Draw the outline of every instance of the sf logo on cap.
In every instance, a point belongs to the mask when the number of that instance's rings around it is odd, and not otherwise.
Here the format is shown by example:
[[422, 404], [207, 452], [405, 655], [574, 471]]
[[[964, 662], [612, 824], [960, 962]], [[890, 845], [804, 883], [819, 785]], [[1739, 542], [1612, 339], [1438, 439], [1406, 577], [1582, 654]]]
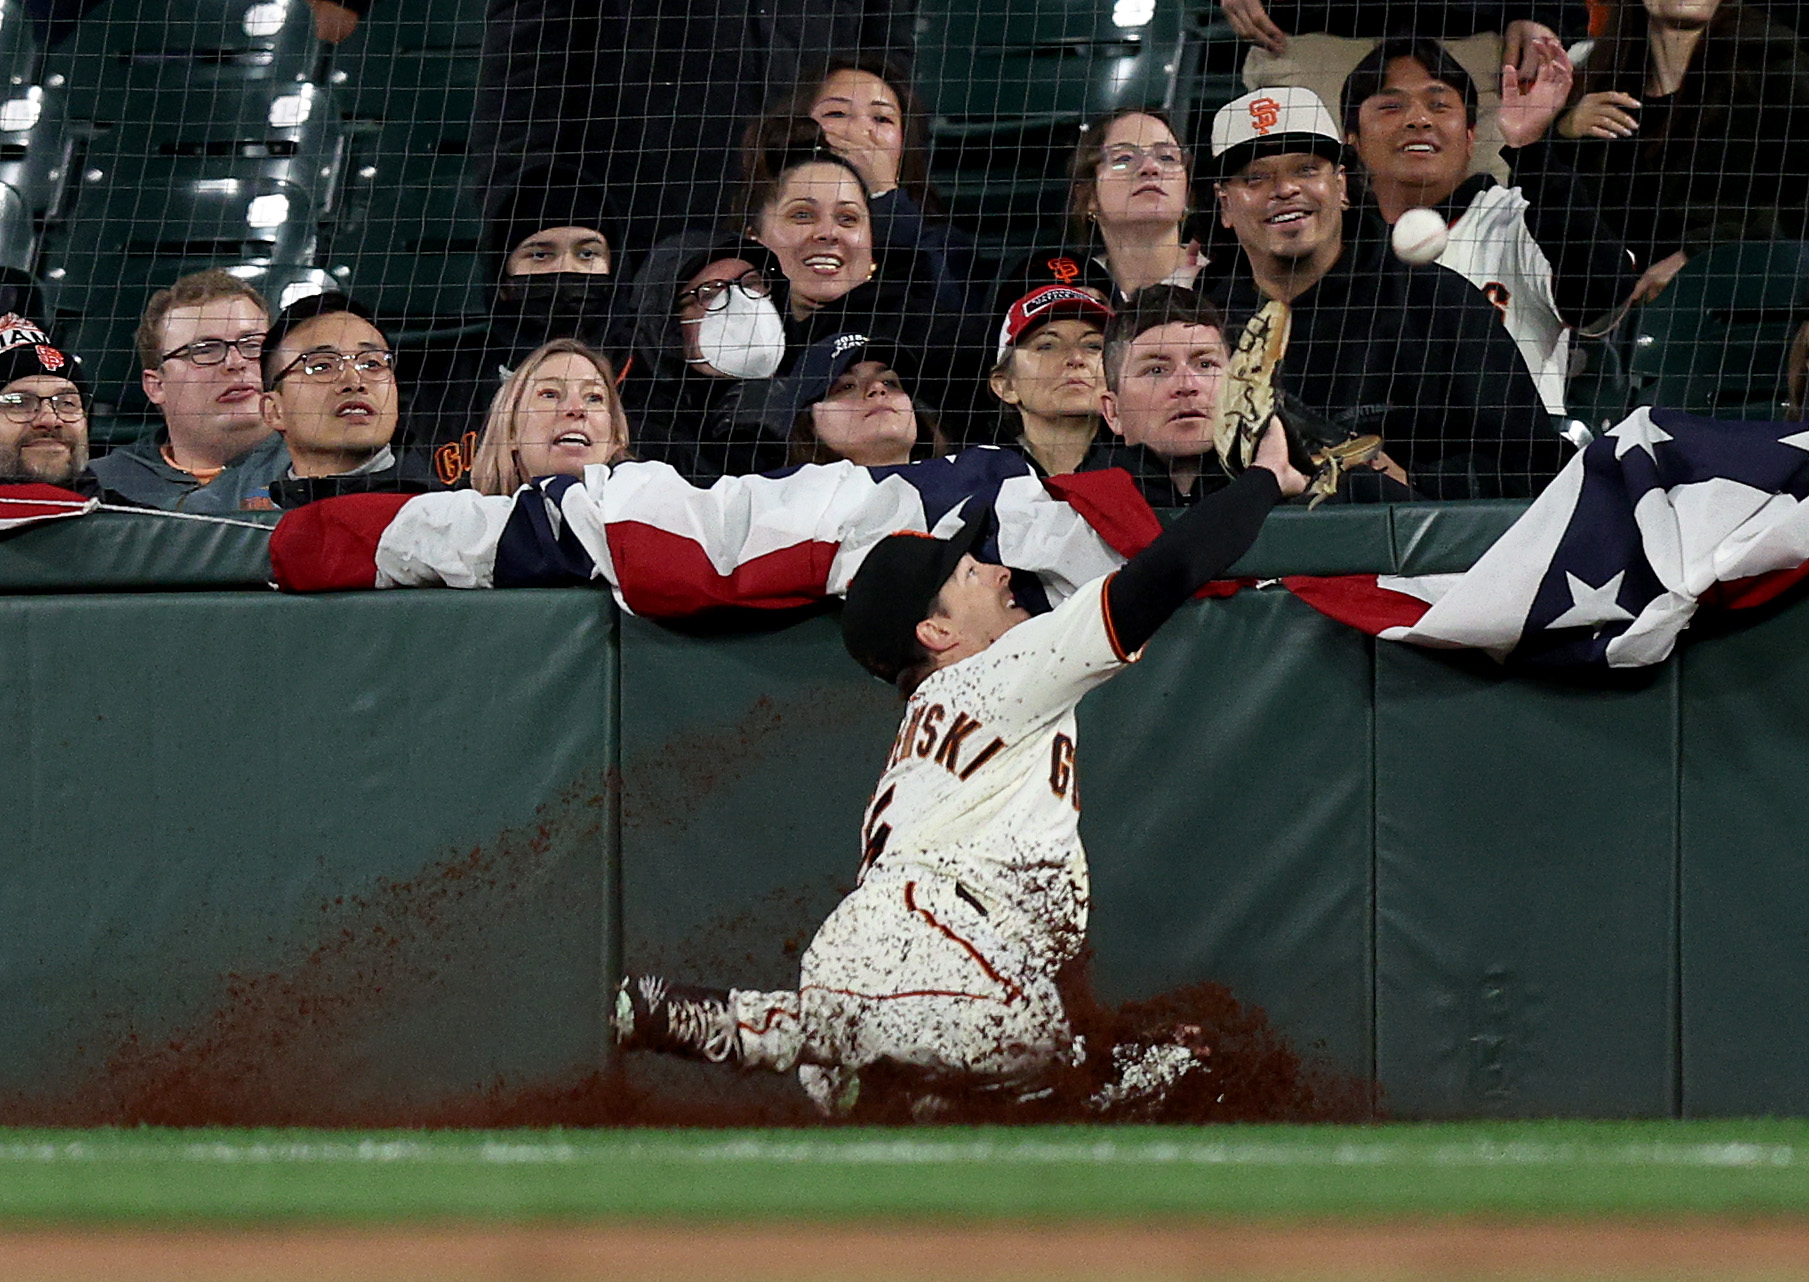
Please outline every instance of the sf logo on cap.
[[40, 344], [35, 346], [35, 350], [42, 367], [47, 370], [56, 370], [62, 368], [67, 361], [62, 352], [52, 347]]
[[1265, 135], [1279, 123], [1281, 105], [1272, 98], [1265, 97], [1250, 102], [1248, 109], [1255, 132], [1260, 135]]

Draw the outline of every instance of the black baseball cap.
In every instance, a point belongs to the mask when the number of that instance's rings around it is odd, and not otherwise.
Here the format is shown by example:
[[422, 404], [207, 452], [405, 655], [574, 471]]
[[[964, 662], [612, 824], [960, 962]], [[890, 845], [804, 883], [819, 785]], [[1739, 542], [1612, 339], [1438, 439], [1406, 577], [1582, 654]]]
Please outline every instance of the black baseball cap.
[[929, 615], [935, 599], [961, 559], [977, 546], [991, 525], [992, 508], [981, 505], [947, 540], [916, 532], [895, 533], [881, 540], [867, 555], [851, 581], [842, 614], [843, 641], [850, 655], [872, 674], [892, 684], [919, 655], [915, 626]]

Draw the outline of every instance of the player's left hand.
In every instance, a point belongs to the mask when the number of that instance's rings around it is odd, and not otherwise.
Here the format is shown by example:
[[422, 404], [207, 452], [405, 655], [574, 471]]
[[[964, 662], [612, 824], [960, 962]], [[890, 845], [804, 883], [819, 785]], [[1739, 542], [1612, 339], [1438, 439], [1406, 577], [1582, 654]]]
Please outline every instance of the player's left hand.
[[1279, 416], [1274, 416], [1259, 441], [1251, 466], [1269, 470], [1276, 476], [1283, 498], [1291, 498], [1304, 492], [1308, 484], [1308, 478], [1291, 465], [1286, 434]]
[[1645, 272], [1636, 286], [1631, 297], [1632, 303], [1644, 303], [1652, 301], [1659, 297], [1677, 273], [1688, 261], [1687, 256], [1680, 250], [1651, 265]]
[[316, 36], [327, 43], [336, 44], [351, 36], [359, 24], [359, 15], [351, 9], [330, 0], [309, 0], [313, 11]]
[[1538, 36], [1533, 42], [1539, 59], [1536, 73], [1531, 78], [1522, 77], [1514, 61], [1506, 60], [1501, 73], [1499, 126], [1506, 145], [1516, 148], [1527, 146], [1544, 136], [1567, 103], [1574, 77], [1574, 67], [1560, 41], [1554, 36]]
[[1517, 75], [1524, 84], [1535, 79], [1549, 46], [1541, 47], [1539, 42], [1542, 37], [1557, 43], [1561, 50], [1562, 44], [1556, 32], [1541, 23], [1523, 19], [1509, 23], [1503, 34], [1503, 62], [1515, 67]]

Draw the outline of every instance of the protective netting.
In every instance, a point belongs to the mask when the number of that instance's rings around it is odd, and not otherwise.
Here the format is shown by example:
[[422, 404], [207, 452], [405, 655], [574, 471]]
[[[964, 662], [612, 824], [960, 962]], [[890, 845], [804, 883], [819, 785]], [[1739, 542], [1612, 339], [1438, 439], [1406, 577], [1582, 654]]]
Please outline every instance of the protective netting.
[[[785, 0], [781, 3], [367, 0], [369, 10], [304, 0], [3, 0], [0, 4], [0, 264], [11, 270], [12, 311], [36, 317], [83, 365], [95, 453], [167, 430], [143, 388], [134, 332], [151, 292], [201, 268], [223, 267], [280, 306], [327, 289], [355, 298], [398, 354], [396, 446], [412, 484], [465, 484], [501, 377], [549, 337], [575, 337], [609, 357], [635, 453], [671, 462], [697, 479], [836, 456], [881, 463], [974, 443], [1023, 448], [1047, 471], [1119, 462], [1165, 502], [1196, 497], [1195, 470], [1217, 477], [1209, 446], [1175, 453], [1176, 432], [1210, 441], [1210, 407], [1184, 422], [1125, 388], [1110, 422], [1100, 416], [1102, 316], [1076, 303], [1019, 318], [1009, 352], [1000, 343], [1012, 301], [1042, 285], [1092, 290], [1123, 313], [1136, 285], [1191, 284], [1226, 312], [1225, 340], [1276, 288], [1293, 222], [1337, 240], [1330, 271], [1294, 277], [1294, 344], [1276, 379], [1298, 422], [1332, 437], [1377, 431], [1418, 494], [1456, 497], [1534, 491], [1577, 438], [1651, 402], [1726, 418], [1793, 415], [1789, 349], [1809, 313], [1809, 70], [1794, 5], [1672, 0], [1614, 4], [1192, 3], [1176, 0]], [[1521, 202], [1413, 177], [1467, 140], [1440, 124], [1426, 79], [1463, 89], [1422, 50], [1383, 57], [1360, 102], [1339, 102], [1344, 79], [1380, 34], [1440, 37], [1471, 74], [1481, 117], [1464, 173], [1493, 173]], [[1450, 239], [1442, 267], [1406, 268], [1391, 250], [1384, 216], [1430, 204]], [[1348, 183], [1284, 168], [1314, 149], [1287, 85], [1319, 86]], [[1526, 138], [1495, 124], [1503, 52], [1552, 110]], [[594, 230], [599, 245], [518, 248], [553, 228]], [[1569, 57], [1562, 86], [1535, 68]], [[894, 390], [911, 404], [880, 427]], [[792, 216], [801, 181], [812, 210]]]

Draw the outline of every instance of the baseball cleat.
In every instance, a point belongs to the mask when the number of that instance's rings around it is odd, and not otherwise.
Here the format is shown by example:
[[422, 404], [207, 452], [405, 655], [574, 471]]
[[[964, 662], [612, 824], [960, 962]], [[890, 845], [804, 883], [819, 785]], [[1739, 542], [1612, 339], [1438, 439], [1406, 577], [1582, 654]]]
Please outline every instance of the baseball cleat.
[[618, 988], [612, 1018], [612, 1029], [617, 1047], [624, 1050], [651, 1050], [714, 1063], [738, 1061], [741, 1054], [735, 1019], [725, 991], [673, 984], [655, 975], [625, 976]]

